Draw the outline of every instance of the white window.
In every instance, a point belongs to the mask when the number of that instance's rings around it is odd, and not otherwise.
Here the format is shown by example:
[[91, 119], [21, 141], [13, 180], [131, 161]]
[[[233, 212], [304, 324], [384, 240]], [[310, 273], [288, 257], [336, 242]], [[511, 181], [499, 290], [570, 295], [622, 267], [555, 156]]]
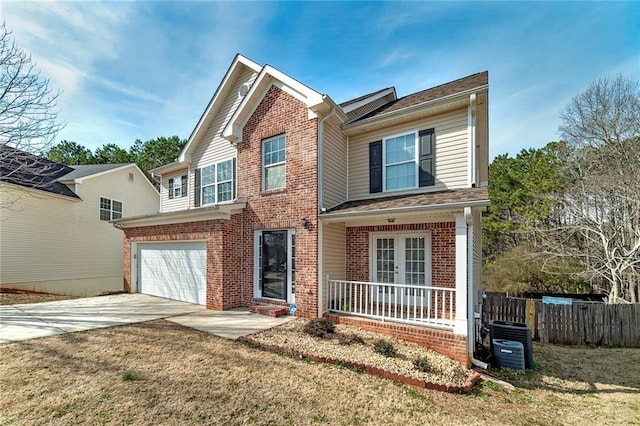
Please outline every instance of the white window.
[[416, 146], [417, 136], [416, 132], [406, 134], [384, 139], [384, 179], [385, 191], [390, 191], [403, 189], [416, 188], [418, 185], [418, 159]]
[[178, 198], [182, 196], [182, 178], [183, 177], [180, 176], [173, 178], [173, 184], [171, 189], [173, 196], [173, 198]]
[[286, 184], [285, 173], [286, 147], [284, 135], [274, 137], [264, 140], [262, 149], [263, 157], [263, 190], [270, 190], [284, 188]]
[[109, 220], [118, 219], [122, 218], [123, 210], [123, 203], [119, 201], [108, 199], [109, 198], [100, 197], [100, 205], [99, 214], [100, 220], [109, 221]]
[[234, 161], [231, 159], [205, 167], [201, 169], [201, 195], [202, 205], [231, 201], [233, 199], [234, 177]]
[[201, 180], [202, 202], [203, 205], [215, 203], [215, 165], [211, 165], [206, 167], [202, 168]]

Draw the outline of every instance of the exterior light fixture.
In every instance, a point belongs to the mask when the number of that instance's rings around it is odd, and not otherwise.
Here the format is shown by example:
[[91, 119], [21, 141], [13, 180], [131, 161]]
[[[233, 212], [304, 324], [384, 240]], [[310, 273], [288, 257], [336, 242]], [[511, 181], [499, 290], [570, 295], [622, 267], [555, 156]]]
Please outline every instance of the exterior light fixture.
[[305, 217], [301, 217], [300, 221], [301, 225], [304, 229], [308, 229], [309, 225], [309, 223]]
[[397, 218], [389, 218], [386, 220], [390, 223], [394, 223], [396, 219]]

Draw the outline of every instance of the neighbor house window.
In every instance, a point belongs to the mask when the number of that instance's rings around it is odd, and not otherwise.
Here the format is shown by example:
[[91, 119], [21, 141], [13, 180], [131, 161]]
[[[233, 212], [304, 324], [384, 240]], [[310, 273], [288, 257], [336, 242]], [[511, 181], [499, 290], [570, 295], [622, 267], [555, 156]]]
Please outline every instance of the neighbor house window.
[[100, 220], [109, 221], [114, 219], [118, 219], [122, 218], [123, 210], [123, 203], [119, 201], [108, 199], [109, 198], [100, 197]]
[[235, 187], [236, 159], [230, 159], [195, 170], [195, 194], [194, 201], [196, 206], [218, 203], [233, 200], [235, 197]]
[[182, 176], [179, 176], [169, 179], [168, 186], [168, 193], [170, 199], [183, 197], [187, 196], [187, 183], [188, 179], [186, 174]]
[[409, 189], [430, 186], [435, 184], [434, 171], [434, 144], [435, 136], [434, 129], [428, 129], [419, 131], [410, 132], [383, 139], [369, 144], [369, 189], [371, 193]]
[[270, 190], [284, 188], [286, 183], [285, 176], [285, 162], [286, 158], [285, 143], [285, 135], [282, 135], [264, 140], [262, 149], [263, 159], [263, 190]]

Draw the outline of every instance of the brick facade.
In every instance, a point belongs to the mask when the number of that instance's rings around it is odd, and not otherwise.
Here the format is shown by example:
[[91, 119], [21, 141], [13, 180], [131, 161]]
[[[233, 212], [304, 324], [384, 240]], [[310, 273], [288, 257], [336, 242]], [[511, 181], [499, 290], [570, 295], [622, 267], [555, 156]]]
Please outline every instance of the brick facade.
[[[207, 308], [217, 310], [249, 305], [254, 301], [287, 305], [286, 303], [262, 299], [254, 299], [254, 231], [259, 230], [274, 230], [295, 229], [296, 241], [296, 270], [295, 274], [297, 315], [310, 318], [317, 316], [318, 309], [317, 206], [317, 119], [309, 119], [307, 106], [277, 87], [272, 86], [244, 127], [243, 140], [238, 146], [237, 157], [237, 185], [238, 197], [245, 197], [247, 201], [244, 212], [232, 215], [230, 220], [216, 220], [131, 228], [125, 228], [124, 257], [124, 291], [131, 291], [131, 243], [142, 242], [203, 240], [207, 247]], [[285, 134], [286, 146], [286, 185], [282, 190], [262, 191], [262, 141], [266, 138]], [[300, 221], [303, 216], [308, 220], [307, 230], [302, 227]]]
[[240, 239], [241, 221], [240, 215], [232, 215], [230, 220], [223, 219], [130, 228], [125, 228], [124, 249], [124, 290], [130, 292], [132, 288], [131, 277], [131, 243], [160, 242], [172, 242], [205, 241], [207, 249], [207, 300], [206, 305], [208, 309], [219, 310], [228, 309], [241, 306], [247, 306], [252, 297], [252, 288], [244, 285], [241, 280], [241, 273], [245, 268], [241, 248], [236, 242]]
[[[296, 271], [295, 275], [296, 287], [295, 301], [298, 307], [297, 315], [310, 318], [317, 316], [317, 276], [318, 272], [317, 243], [318, 181], [317, 168], [317, 119], [309, 119], [306, 105], [277, 87], [272, 85], [244, 127], [242, 141], [238, 146], [237, 158], [238, 168], [238, 196], [247, 198], [247, 205], [242, 216], [242, 240], [244, 264], [243, 282], [253, 284], [254, 262], [254, 230], [295, 229], [296, 241]], [[285, 134], [286, 152], [286, 185], [283, 190], [262, 191], [262, 140], [281, 134]], [[308, 229], [302, 228], [300, 220], [303, 216], [309, 221]]]
[[346, 279], [356, 281], [370, 281], [369, 272], [369, 255], [370, 233], [375, 232], [396, 232], [429, 230], [431, 234], [431, 242], [432, 286], [455, 288], [455, 222], [442, 222], [440, 223], [427, 223], [396, 225], [363, 226], [346, 228]]

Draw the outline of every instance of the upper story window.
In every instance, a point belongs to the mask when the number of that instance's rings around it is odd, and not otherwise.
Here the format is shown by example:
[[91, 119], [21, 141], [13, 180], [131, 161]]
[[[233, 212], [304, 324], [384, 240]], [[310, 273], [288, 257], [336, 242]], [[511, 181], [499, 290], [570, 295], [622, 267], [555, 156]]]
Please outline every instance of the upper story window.
[[182, 175], [169, 179], [168, 186], [169, 199], [178, 198], [187, 196], [187, 189], [188, 175]]
[[114, 219], [118, 219], [122, 218], [123, 210], [123, 203], [119, 201], [108, 199], [109, 198], [100, 197], [100, 212], [99, 214], [100, 220], [109, 221]]
[[370, 143], [369, 147], [370, 193], [401, 190], [434, 185], [435, 181], [434, 174], [434, 129], [428, 129], [389, 137], [382, 140]]
[[195, 206], [205, 205], [229, 201], [235, 199], [235, 187], [236, 159], [230, 159], [200, 169], [196, 169], [195, 176], [196, 183], [195, 194]]
[[286, 147], [284, 134], [276, 137], [263, 140], [262, 145], [263, 169], [263, 190], [270, 190], [284, 188], [286, 184], [285, 173]]

